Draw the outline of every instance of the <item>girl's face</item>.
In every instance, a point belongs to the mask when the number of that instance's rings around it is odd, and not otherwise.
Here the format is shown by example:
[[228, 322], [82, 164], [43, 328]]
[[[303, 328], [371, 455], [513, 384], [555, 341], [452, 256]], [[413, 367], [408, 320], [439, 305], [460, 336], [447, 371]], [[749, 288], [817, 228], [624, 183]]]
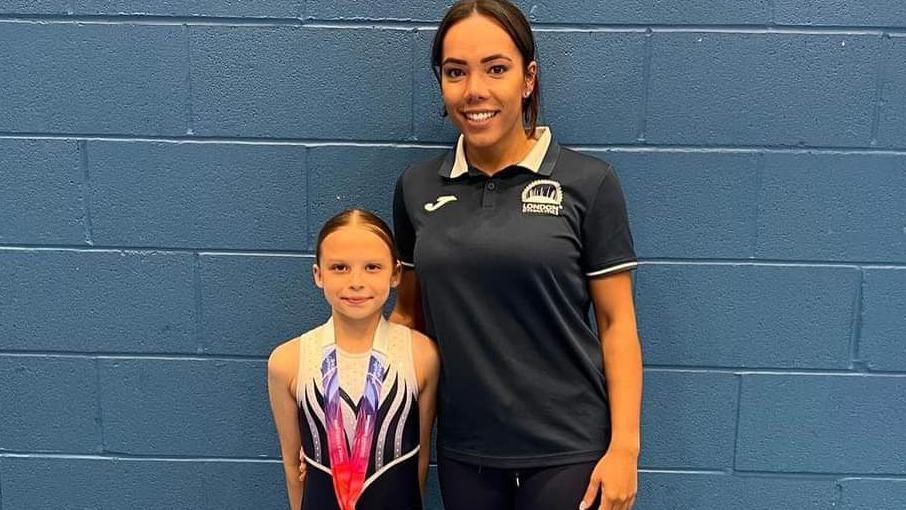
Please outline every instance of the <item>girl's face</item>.
[[441, 84], [443, 100], [450, 119], [463, 135], [468, 147], [485, 149], [504, 146], [524, 140], [522, 101], [533, 89], [537, 65], [532, 61], [526, 70], [522, 57], [514, 42], [503, 28], [489, 17], [479, 14], [474, 14], [452, 26], [444, 37], [442, 49]]
[[361, 320], [374, 318], [375, 314], [380, 314], [392, 288], [396, 287], [399, 282], [399, 271], [397, 265], [393, 262], [390, 249], [380, 237], [371, 231], [359, 225], [347, 225], [336, 230], [324, 238], [321, 245], [320, 263], [313, 266], [313, 274], [317, 286], [323, 289], [325, 297], [332, 308], [335, 319]]

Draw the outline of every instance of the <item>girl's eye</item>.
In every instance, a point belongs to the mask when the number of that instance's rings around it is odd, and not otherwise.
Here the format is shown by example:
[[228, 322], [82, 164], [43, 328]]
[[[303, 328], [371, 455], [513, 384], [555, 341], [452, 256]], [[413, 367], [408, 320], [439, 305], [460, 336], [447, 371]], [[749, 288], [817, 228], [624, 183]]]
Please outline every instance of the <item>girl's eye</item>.
[[490, 68], [490, 74], [502, 74], [506, 72], [508, 68], [504, 65], [495, 65]]
[[330, 266], [330, 270], [336, 272], [345, 272], [348, 268], [348, 266], [344, 264], [331, 264]]
[[370, 264], [366, 265], [366, 270], [370, 272], [376, 272], [381, 270], [382, 266], [379, 264]]
[[444, 70], [444, 75], [448, 78], [453, 79], [458, 78], [464, 75], [464, 73], [461, 69], [457, 68], [448, 68]]

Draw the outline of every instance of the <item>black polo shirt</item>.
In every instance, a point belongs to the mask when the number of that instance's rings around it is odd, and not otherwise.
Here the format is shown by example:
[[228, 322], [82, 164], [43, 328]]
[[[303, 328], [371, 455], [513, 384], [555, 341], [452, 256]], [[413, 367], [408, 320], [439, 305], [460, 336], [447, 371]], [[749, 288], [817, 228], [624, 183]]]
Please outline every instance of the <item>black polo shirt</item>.
[[394, 222], [402, 263], [415, 269], [421, 285], [428, 334], [438, 342], [443, 362], [438, 407], [438, 449], [441, 455], [460, 461], [500, 468], [537, 467], [595, 460], [605, 452], [610, 440], [609, 408], [602, 366], [602, 349], [588, 316], [592, 304], [587, 279], [634, 268], [636, 263], [622, 192], [612, 168], [602, 161], [558, 146], [545, 128], [527, 159], [489, 177], [466, 163], [461, 141], [446, 155], [409, 167], [398, 180], [394, 198]]

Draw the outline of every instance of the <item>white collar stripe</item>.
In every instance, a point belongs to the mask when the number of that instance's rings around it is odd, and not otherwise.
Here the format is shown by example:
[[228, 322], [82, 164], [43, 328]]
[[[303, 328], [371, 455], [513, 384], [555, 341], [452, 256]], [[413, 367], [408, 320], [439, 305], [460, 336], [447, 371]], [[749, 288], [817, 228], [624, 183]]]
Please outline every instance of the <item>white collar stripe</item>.
[[[543, 161], [551, 142], [551, 133], [549, 128], [540, 126], [536, 129], [539, 135], [538, 140], [526, 156], [519, 162], [515, 165], [528, 169], [534, 173], [539, 173]], [[464, 136], [460, 135], [456, 145], [454, 163], [450, 172], [450, 178], [456, 178], [468, 172], [468, 163], [466, 159], [464, 147]]]

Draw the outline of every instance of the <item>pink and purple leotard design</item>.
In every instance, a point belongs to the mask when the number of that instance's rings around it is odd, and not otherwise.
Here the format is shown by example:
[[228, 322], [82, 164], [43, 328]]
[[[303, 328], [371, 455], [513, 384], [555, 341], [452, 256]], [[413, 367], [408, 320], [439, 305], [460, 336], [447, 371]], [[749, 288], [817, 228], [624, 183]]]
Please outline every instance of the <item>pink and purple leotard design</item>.
[[423, 508], [419, 485], [419, 439], [418, 386], [412, 354], [412, 333], [408, 328], [387, 322], [383, 317], [374, 334], [371, 353], [363, 356], [350, 354], [337, 349], [333, 319], [299, 337], [299, 370], [297, 374], [297, 397], [300, 437], [307, 467], [302, 499], [302, 510], [419, 510]]
[[327, 431], [328, 449], [337, 501], [341, 510], [355, 510], [357, 502], [362, 492], [372, 449], [378, 408], [386, 366], [385, 356], [373, 350], [369, 359], [364, 388], [356, 417], [355, 431], [351, 451], [347, 441], [343, 417], [336, 347], [330, 347], [325, 350], [325, 355], [321, 365], [321, 372], [325, 401], [325, 418]]

